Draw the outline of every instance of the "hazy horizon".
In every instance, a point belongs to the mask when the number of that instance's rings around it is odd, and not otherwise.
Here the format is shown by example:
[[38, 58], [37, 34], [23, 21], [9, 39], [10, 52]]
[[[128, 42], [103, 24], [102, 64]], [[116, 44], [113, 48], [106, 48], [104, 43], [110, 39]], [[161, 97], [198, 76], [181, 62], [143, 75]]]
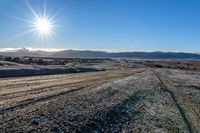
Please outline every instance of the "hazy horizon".
[[22, 50], [27, 51], [25, 50], [30, 51], [37, 51], [52, 52], [57, 52], [67, 50], [71, 50], [86, 51], [99, 51], [111, 53], [114, 52], [114, 53], [117, 52], [168, 52], [183, 53], [189, 53], [200, 54], [200, 51], [166, 51], [158, 50], [154, 51], [148, 50], [144, 51], [146, 50], [132, 50], [128, 49], [130, 50], [126, 49], [128, 50], [116, 49], [84, 49], [68, 48], [36, 48], [26, 47], [23, 47], [19, 48], [0, 48], [0, 52], [13, 52]]

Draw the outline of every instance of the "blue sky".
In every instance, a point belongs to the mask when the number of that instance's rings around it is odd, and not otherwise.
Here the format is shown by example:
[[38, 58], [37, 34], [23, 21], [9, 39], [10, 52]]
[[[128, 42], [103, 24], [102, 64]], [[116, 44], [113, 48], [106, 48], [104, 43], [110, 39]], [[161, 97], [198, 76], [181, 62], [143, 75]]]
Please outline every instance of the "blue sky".
[[[0, 0], [0, 48], [17, 48], [21, 47], [44, 48], [49, 49], [53, 48], [60, 49], [91, 49], [113, 51], [111, 50], [120, 51], [179, 51], [200, 52], [200, 0], [27, 0]], [[43, 11], [44, 5], [47, 5], [47, 13], [49, 17], [57, 14], [54, 20], [55, 27], [53, 29], [54, 34], [53, 37], [47, 37], [47, 39], [42, 38], [36, 38], [37, 34], [33, 32], [28, 34], [19, 35], [31, 29], [30, 28], [30, 24], [20, 20], [16, 17], [32, 21], [34, 17], [27, 5], [27, 2], [40, 15]]]

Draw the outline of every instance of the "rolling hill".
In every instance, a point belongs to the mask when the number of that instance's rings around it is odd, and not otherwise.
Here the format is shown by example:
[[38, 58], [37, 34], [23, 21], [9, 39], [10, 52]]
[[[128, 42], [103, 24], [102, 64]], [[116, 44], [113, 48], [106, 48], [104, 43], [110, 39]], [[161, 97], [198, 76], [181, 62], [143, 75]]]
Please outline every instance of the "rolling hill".
[[36, 57], [56, 57], [63, 58], [67, 57], [72, 58], [80, 58], [78, 57], [87, 58], [128, 58], [147, 59], [200, 59], [200, 54], [194, 53], [175, 52], [159, 52], [161, 51], [155, 52], [114, 52], [95, 51], [85, 50], [66, 50], [55, 52], [38, 51], [22, 50], [16, 50], [14, 51], [0, 52], [0, 55], [7, 56], [14, 56], [21, 57], [25, 56]]

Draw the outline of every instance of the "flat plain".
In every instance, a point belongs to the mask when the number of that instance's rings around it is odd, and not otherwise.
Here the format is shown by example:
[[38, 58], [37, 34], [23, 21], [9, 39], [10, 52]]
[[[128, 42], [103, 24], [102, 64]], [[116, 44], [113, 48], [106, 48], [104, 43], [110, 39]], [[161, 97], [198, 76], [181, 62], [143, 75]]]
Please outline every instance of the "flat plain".
[[[160, 66], [156, 67], [148, 64], [150, 62], [137, 63], [124, 61], [110, 67], [116, 69], [110, 69], [106, 68], [106, 71], [78, 73], [20, 77], [0, 78], [0, 132], [60, 132], [95, 132], [99, 133], [104, 132], [158, 132], [175, 132], [196, 133], [200, 132], [200, 71], [197, 69], [186, 69], [163, 67]], [[105, 66], [105, 64], [99, 64]]]

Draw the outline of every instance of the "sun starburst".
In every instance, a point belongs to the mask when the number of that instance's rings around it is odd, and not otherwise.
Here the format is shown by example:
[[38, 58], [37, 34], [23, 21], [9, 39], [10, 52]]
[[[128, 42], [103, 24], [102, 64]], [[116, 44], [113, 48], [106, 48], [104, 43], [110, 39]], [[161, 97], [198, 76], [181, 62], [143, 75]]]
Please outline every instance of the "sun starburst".
[[41, 35], [48, 35], [52, 33], [53, 32], [53, 28], [54, 26], [52, 22], [46, 17], [39, 17], [35, 19], [33, 23], [34, 23], [33, 26], [36, 32], [37, 32]]
[[29, 3], [25, 3], [27, 6], [33, 17], [31, 18], [33, 19], [27, 19], [19, 17], [13, 16], [17, 19], [25, 22], [30, 24], [29, 25], [30, 29], [24, 32], [17, 35], [16, 37], [18, 37], [23, 36], [27, 34], [34, 33], [36, 34], [36, 38], [39, 38], [47, 40], [48, 36], [49, 37], [53, 38], [52, 37], [54, 34], [55, 26], [56, 28], [55, 22], [55, 18], [58, 12], [56, 12], [54, 16], [47, 15], [46, 6], [46, 4], [44, 4], [44, 7], [43, 12], [36, 12]]

